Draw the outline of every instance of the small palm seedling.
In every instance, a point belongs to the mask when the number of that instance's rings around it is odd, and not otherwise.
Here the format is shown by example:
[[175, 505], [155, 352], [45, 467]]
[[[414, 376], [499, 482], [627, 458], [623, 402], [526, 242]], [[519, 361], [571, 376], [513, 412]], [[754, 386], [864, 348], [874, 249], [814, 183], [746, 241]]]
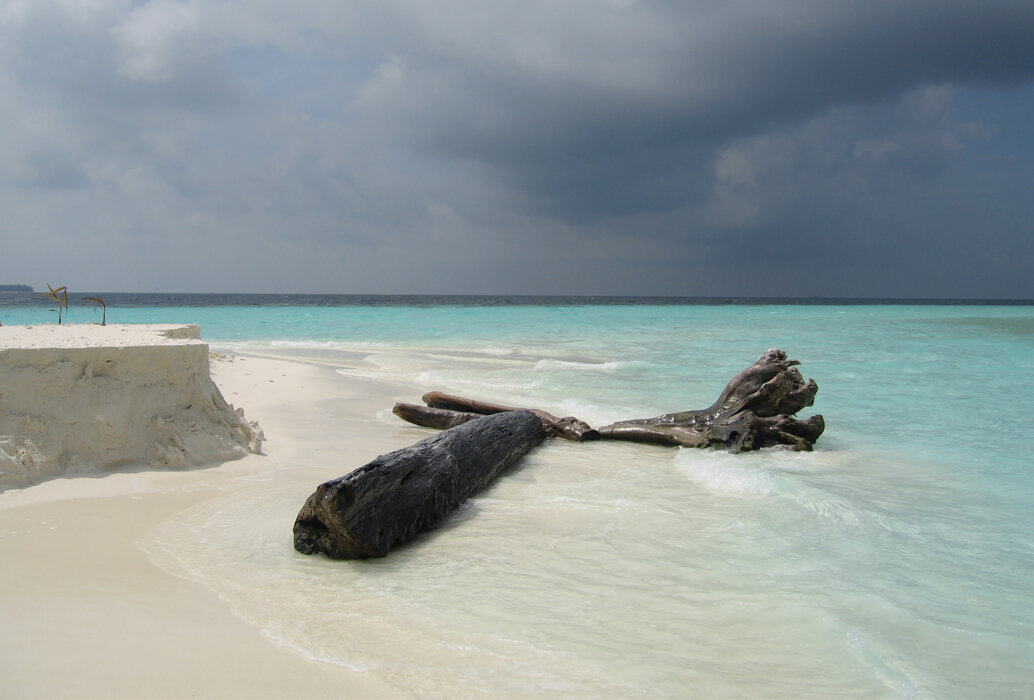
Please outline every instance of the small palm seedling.
[[84, 301], [88, 301], [98, 305], [102, 308], [102, 323], [99, 325], [106, 326], [106, 305], [103, 299], [96, 297], [82, 297], [81, 299]]
[[48, 285], [49, 292], [43, 294], [54, 302], [57, 306], [58, 321], [59, 325], [62, 323], [62, 314], [63, 310], [67, 311], [68, 307], [68, 298], [66, 286], [62, 286], [56, 289]]

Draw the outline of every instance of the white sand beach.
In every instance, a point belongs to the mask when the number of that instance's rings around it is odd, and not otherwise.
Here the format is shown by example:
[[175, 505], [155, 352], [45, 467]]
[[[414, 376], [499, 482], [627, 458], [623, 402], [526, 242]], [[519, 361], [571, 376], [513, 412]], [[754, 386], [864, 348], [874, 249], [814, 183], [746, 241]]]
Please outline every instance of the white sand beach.
[[[370, 429], [376, 412], [391, 404], [389, 387], [351, 380], [327, 367], [273, 359], [214, 356], [212, 375], [228, 402], [240, 408], [266, 432], [262, 453], [201, 467], [186, 461], [151, 464], [125, 462], [72, 476], [49, 479], [27, 487], [12, 487], [0, 493], [0, 684], [3, 698], [224, 698], [406, 697], [408, 693], [364, 673], [317, 661], [264, 637], [260, 628], [233, 615], [232, 604], [204, 586], [161, 568], [143, 545], [149, 531], [174, 514], [261, 479], [265, 474], [341, 454], [346, 445], [348, 458], [327, 467], [346, 473], [392, 445], [391, 428]], [[0, 373], [6, 381], [29, 354], [53, 353], [55, 326], [30, 329], [1, 328], [0, 349], [21, 348], [20, 359], [7, 357]], [[160, 357], [205, 347], [194, 337], [167, 338], [162, 342], [135, 337], [121, 348], [149, 346]], [[68, 345], [113, 347], [114, 329], [85, 325]], [[152, 362], [149, 371], [165, 372], [170, 366]], [[358, 406], [355, 422], [340, 412]], [[9, 412], [9, 390], [0, 409]], [[299, 508], [307, 494], [298, 493]], [[396, 435], [399, 444], [412, 440]], [[290, 542], [289, 522], [284, 540]]]
[[[678, 384], [671, 406], [700, 406], [727, 374], [711, 371], [705, 382], [660, 367], [669, 360], [668, 332], [646, 335], [661, 344], [652, 368], [611, 369], [628, 344], [609, 341], [628, 317], [621, 308], [592, 316], [579, 328], [590, 344], [528, 342], [523, 334], [398, 346], [383, 342], [433, 324], [417, 313], [389, 336], [366, 330], [352, 343], [326, 342], [343, 318], [336, 312], [303, 339], [205, 345], [194, 328], [0, 327], [0, 662], [0, 698], [354, 698], [1015, 697], [1029, 690], [1029, 506], [1022, 483], [1001, 474], [1027, 475], [1022, 450], [987, 461], [983, 442], [952, 443], [950, 453], [881, 444], [885, 405], [910, 406], [897, 388], [937, 374], [944, 361], [911, 334], [913, 310], [888, 308], [874, 327], [870, 308], [823, 344], [824, 329], [840, 324], [841, 310], [820, 308], [801, 313], [811, 355], [849, 358], [823, 366], [833, 395], [863, 397], [840, 404], [839, 429], [810, 453], [776, 450], [736, 455], [611, 441], [544, 444], [433, 530], [381, 559], [352, 562], [296, 553], [291, 532], [295, 517], [316, 486], [434, 433], [397, 420], [390, 407], [435, 388], [498, 402], [516, 401], [593, 420], [650, 413], [631, 402], [639, 390], [663, 397], [650, 383]], [[764, 338], [786, 323], [782, 315], [764, 310], [708, 313], [718, 339], [687, 342], [704, 359], [721, 354], [728, 338], [756, 325]], [[970, 388], [1021, 387], [1029, 341], [1013, 344], [1007, 383], [987, 358], [998, 340], [971, 348]], [[928, 326], [967, 347], [988, 333], [965, 310], [933, 311]], [[868, 394], [869, 375], [856, 367], [851, 348], [877, 349], [887, 386]], [[989, 313], [990, 328], [1029, 329], [1029, 311]], [[466, 309], [433, 313], [436, 333], [472, 322]], [[955, 425], [947, 392], [925, 426]], [[539, 326], [545, 313], [522, 311], [517, 330]], [[998, 468], [995, 484], [956, 476]], [[565, 330], [578, 309], [553, 320]], [[895, 370], [901, 344], [912, 354]], [[597, 336], [583, 330], [608, 317]], [[354, 326], [362, 309], [343, 316]], [[401, 323], [393, 309], [381, 321]]]

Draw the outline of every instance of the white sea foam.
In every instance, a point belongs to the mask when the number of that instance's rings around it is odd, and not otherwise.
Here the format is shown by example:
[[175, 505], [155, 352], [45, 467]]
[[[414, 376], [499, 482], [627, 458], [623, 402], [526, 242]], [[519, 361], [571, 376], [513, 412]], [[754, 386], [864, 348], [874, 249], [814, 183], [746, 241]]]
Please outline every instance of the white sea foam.
[[550, 403], [548, 407], [556, 414], [575, 417], [587, 422], [592, 426], [597, 427], [617, 421], [632, 415], [628, 410], [613, 406], [604, 406], [584, 400], [575, 398], [566, 398], [561, 400]]
[[444, 390], [450, 393], [477, 393], [476, 398], [481, 398], [486, 392], [491, 395], [508, 394], [518, 398], [526, 396], [526, 392], [533, 391], [540, 388], [544, 381], [540, 378], [523, 380], [519, 379], [506, 380], [494, 377], [489, 382], [484, 379], [471, 378], [470, 374], [462, 374], [456, 371], [440, 370], [431, 370], [418, 373], [413, 380], [422, 387]]
[[691, 448], [680, 448], [675, 461], [680, 470], [694, 482], [716, 493], [739, 495], [764, 495], [772, 493], [776, 487], [776, 477], [768, 470], [724, 452]]
[[482, 352], [488, 355], [495, 356], [512, 356], [519, 353], [518, 349], [511, 347], [487, 346], [481, 349]]
[[347, 351], [356, 350], [383, 349], [397, 347], [397, 343], [381, 341], [346, 341], [306, 339], [302, 340], [277, 340], [269, 341], [268, 346], [283, 348], [293, 348], [334, 349]]
[[[316, 474], [278, 471], [276, 489], [266, 481], [201, 504], [169, 520], [149, 536], [164, 565], [210, 585], [244, 617], [263, 627], [267, 636], [314, 659], [373, 671], [419, 695], [458, 697], [536, 696], [545, 693], [555, 697], [683, 697], [688, 686], [710, 696], [744, 692], [794, 694], [798, 681], [817, 660], [838, 674], [812, 682], [815, 696], [887, 690], [862, 668], [851, 668], [849, 651], [828, 634], [825, 622], [801, 602], [787, 606], [786, 591], [776, 584], [768, 593], [755, 589], [753, 576], [741, 577], [737, 568], [764, 568], [776, 582], [786, 567], [763, 550], [743, 545], [764, 536], [770, 514], [749, 515], [757, 506], [716, 508], [670, 470], [673, 452], [662, 447], [600, 443], [595, 445], [545, 445], [514, 473], [502, 478], [485, 496], [469, 502], [436, 532], [378, 562], [335, 562], [291, 553], [288, 532], [300, 498], [298, 484], [317, 483]], [[727, 660], [749, 657], [758, 682], [749, 680]]]
[[534, 368], [537, 371], [549, 370], [566, 371], [596, 371], [611, 372], [620, 368], [628, 364], [618, 361], [598, 362], [600, 363], [588, 362], [570, 361], [551, 359], [538, 360]]

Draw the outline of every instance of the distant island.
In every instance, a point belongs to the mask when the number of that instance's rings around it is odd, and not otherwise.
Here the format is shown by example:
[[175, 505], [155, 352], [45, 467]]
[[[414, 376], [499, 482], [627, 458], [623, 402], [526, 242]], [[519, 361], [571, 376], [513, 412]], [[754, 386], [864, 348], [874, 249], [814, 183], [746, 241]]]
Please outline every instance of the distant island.
[[19, 284], [15, 285], [0, 285], [0, 292], [26, 292], [31, 293], [35, 291], [31, 286]]

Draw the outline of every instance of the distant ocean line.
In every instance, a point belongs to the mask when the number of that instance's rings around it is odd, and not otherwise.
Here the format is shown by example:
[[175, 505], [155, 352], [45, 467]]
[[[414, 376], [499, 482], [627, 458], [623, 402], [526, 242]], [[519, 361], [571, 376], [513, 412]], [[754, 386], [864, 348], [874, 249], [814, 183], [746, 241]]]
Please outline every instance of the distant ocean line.
[[[70, 301], [74, 306], [83, 296], [102, 297], [110, 307], [181, 307], [248, 306], [410, 307], [433, 306], [488, 307], [503, 306], [908, 306], [1034, 306], [1034, 299], [945, 299], [923, 298], [702, 296], [518, 295], [365, 294], [261, 294], [239, 293], [144, 293], [76, 291], [69, 290]], [[47, 307], [51, 302], [39, 292], [5, 292], [0, 295], [0, 308]]]

